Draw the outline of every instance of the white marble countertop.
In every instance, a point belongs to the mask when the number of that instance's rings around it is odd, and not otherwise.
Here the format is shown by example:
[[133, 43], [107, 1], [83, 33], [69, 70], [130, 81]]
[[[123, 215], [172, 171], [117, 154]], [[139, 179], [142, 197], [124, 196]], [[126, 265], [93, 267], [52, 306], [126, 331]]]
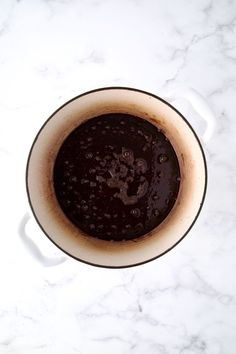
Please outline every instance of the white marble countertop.
[[[236, 143], [235, 99], [236, 95], [236, 1], [138, 0], [0, 0], [0, 161], [1, 165], [0, 180], [1, 241], [0, 252], [0, 353], [27, 354], [89, 354], [94, 353], [111, 354], [200, 354], [236, 354], [236, 210], [236, 169], [235, 165]], [[60, 105], [70, 98], [90, 89], [113, 85], [135, 87], [158, 94], [174, 85], [182, 85], [194, 88], [205, 98], [218, 120], [213, 136], [204, 147], [208, 161], [209, 179], [207, 198], [199, 219], [187, 237], [168, 254], [143, 266], [119, 270], [100, 269], [80, 263], [72, 259], [58, 266], [44, 267], [35, 261], [21, 243], [18, 230], [22, 218], [29, 209], [25, 189], [25, 166], [28, 152], [34, 136], [47, 117]], [[184, 113], [201, 136], [204, 124], [188, 102], [177, 100], [173, 103]], [[43, 240], [47, 252], [60, 256], [61, 252], [45, 238], [32, 218], [27, 231], [36, 241]]]

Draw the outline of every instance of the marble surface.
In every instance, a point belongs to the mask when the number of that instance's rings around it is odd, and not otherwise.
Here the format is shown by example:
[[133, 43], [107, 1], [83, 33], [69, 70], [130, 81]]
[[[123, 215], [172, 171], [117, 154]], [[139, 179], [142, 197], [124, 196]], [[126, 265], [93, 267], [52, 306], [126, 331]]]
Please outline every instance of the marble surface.
[[[201, 354], [236, 354], [236, 210], [236, 168], [235, 164], [236, 142], [235, 98], [236, 94], [236, 0], [173, 1], [169, 0], [0, 0], [0, 156], [1, 236], [0, 259], [0, 353], [29, 354], [89, 354], [93, 353], [114, 354]], [[19, 226], [28, 209], [24, 182], [25, 166], [28, 152], [34, 136], [47, 117], [60, 105], [70, 98], [89, 89], [113, 85], [131, 86], [159, 94], [178, 85], [191, 87], [203, 96], [216, 116], [217, 122], [213, 136], [204, 146], [208, 160], [209, 180], [207, 198], [202, 212], [196, 224], [187, 237], [175, 248], [163, 257], [145, 265], [129, 269], [117, 270], [100, 269], [71, 260], [56, 266], [44, 267], [31, 256], [19, 236]], [[201, 136], [205, 128], [204, 121], [186, 100], [178, 99], [172, 103], [183, 112]], [[27, 227], [27, 233], [43, 247], [48, 256], [64, 256], [40, 232], [32, 218]]]

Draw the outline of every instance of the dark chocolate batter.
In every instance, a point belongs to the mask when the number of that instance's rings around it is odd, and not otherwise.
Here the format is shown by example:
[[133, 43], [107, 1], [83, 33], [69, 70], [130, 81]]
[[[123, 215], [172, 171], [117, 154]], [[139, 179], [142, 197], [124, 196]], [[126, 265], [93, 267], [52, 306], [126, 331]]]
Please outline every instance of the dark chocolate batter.
[[57, 155], [54, 168], [54, 183], [55, 193], [61, 208], [70, 221], [87, 234], [101, 239], [118, 241], [134, 239], [147, 233], [161, 223], [166, 217], [172, 208], [178, 195], [180, 179], [180, 171], [178, 161], [174, 149], [163, 133], [154, 125], [141, 118], [126, 114], [114, 113], [92, 118], [75, 129], [64, 141]]

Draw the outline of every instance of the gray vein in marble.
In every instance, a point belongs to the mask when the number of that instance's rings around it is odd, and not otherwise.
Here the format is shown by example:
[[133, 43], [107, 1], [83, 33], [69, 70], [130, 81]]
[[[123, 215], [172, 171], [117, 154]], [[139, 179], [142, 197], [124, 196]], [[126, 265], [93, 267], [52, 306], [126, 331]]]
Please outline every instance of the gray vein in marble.
[[128, 320], [135, 321], [135, 323], [142, 322], [151, 326], [156, 326], [154, 327], [161, 326], [166, 327], [166, 325], [155, 319], [155, 318], [148, 314], [145, 314], [142, 310], [142, 313], [134, 307], [135, 308], [128, 308], [122, 311], [116, 312], [115, 315], [116, 318], [124, 320]]
[[45, 283], [47, 287], [51, 288], [55, 288], [59, 287], [66, 286], [73, 282], [76, 277], [76, 274], [74, 274], [67, 276], [67, 277], [60, 280], [51, 281], [47, 279], [44, 280]]
[[72, 349], [74, 353], [79, 354], [84, 354], [79, 350], [80, 349], [74, 346], [70, 349]]
[[[223, 82], [223, 84], [219, 87], [211, 91], [207, 96], [209, 98], [216, 96], [222, 95], [231, 90], [236, 90], [236, 87], [235, 80], [231, 79], [227, 79], [227, 80]], [[224, 109], [223, 114], [227, 115]]]
[[25, 315], [21, 312], [19, 313], [21, 314], [19, 314], [21, 318], [23, 318], [30, 321], [35, 324], [39, 322], [32, 317], [33, 316]]
[[123, 343], [128, 344], [130, 345], [130, 341], [126, 340], [123, 338], [119, 336], [108, 336], [104, 337], [92, 338], [90, 339], [97, 342], [103, 342], [114, 341], [118, 341]]
[[95, 301], [93, 306], [89, 306], [76, 314], [77, 319], [80, 320], [80, 318], [90, 318], [92, 319], [97, 318], [110, 317], [114, 317], [121, 320], [125, 320], [134, 321], [134, 323], [142, 322], [148, 325], [158, 327], [158, 326], [171, 329], [173, 327], [158, 320], [150, 314], [145, 313], [140, 303], [140, 300], [142, 297], [136, 294], [134, 298], [134, 303], [132, 307], [128, 307], [123, 310], [117, 310], [115, 309], [110, 312], [106, 304], [106, 300], [112, 298], [115, 291], [118, 287], [122, 289], [126, 292], [127, 290], [127, 284], [123, 285], [120, 285], [114, 288], [110, 291], [103, 295]]
[[181, 63], [177, 68], [176, 72], [175, 73], [171, 78], [167, 79], [163, 86], [163, 88], [171, 84], [177, 79], [180, 74], [182, 70], [186, 65], [189, 52], [192, 48], [194, 45], [207, 38], [211, 36], [216, 32], [204, 35], [193, 35], [193, 36], [188, 43], [183, 48], [179, 48], [173, 49], [170, 59], [171, 61], [176, 59], [181, 58], [182, 62]]
[[194, 351], [194, 353], [207, 353], [207, 345], [205, 341], [198, 336], [190, 336], [188, 339], [188, 343], [187, 345], [183, 345], [179, 352], [179, 354], [187, 354], [191, 351]]
[[17, 4], [13, 1], [8, 13], [7, 14], [5, 18], [0, 25], [0, 37], [6, 34], [9, 30], [10, 24], [11, 24], [11, 20], [14, 9], [16, 5]]
[[94, 341], [107, 343], [108, 342], [118, 342], [123, 344], [128, 345], [128, 351], [124, 353], [136, 352], [140, 344], [147, 344], [151, 351], [151, 353], [163, 354], [167, 354], [168, 353], [165, 345], [161, 344], [154, 340], [147, 339], [139, 334], [136, 330], [132, 331], [132, 339], [128, 340], [127, 340], [119, 336], [112, 336], [96, 338], [90, 338]]
[[166, 345], [162, 343], [160, 343], [154, 339], [149, 339], [151, 338], [146, 339], [143, 335], [141, 335], [135, 331], [133, 331], [133, 335], [135, 343], [130, 348], [130, 350], [134, 351], [134, 353], [138, 350], [140, 346], [145, 345], [146, 345], [148, 349], [147, 353], [158, 354], [169, 354], [167, 347], [168, 344], [166, 342]]
[[38, 344], [40, 345], [35, 345], [34, 348], [39, 349], [43, 349], [47, 347], [49, 345], [47, 344]]
[[[182, 62], [177, 68], [176, 72], [171, 78], [167, 79], [163, 87], [164, 88], [175, 81], [179, 76], [182, 70], [186, 65], [189, 52], [193, 46], [206, 39], [213, 36], [217, 36], [221, 44], [222, 48], [221, 52], [225, 57], [233, 62], [236, 62], [236, 58], [226, 53], [229, 48], [228, 47], [224, 40], [225, 32], [228, 31], [234, 32], [236, 25], [236, 15], [230, 20], [222, 24], [217, 24], [213, 30], [205, 34], [194, 34], [187, 44], [181, 48], [174, 48], [170, 57], [171, 61], [181, 57]], [[207, 9], [211, 9], [212, 5], [208, 5], [211, 7], [207, 7]], [[236, 48], [235, 44], [232, 48]], [[204, 13], [206, 10], [206, 8], [203, 11]], [[174, 29], [178, 32], [176, 28]]]
[[225, 305], [229, 305], [233, 300], [233, 297], [228, 294], [225, 294], [216, 290], [213, 286], [206, 281], [200, 273], [196, 269], [192, 268], [192, 271], [199, 283], [199, 289], [194, 290], [199, 294], [201, 294], [214, 298], [220, 302]]
[[[190, 285], [183, 284], [183, 281], [177, 277], [176, 283], [177, 284], [165, 287], [160, 287], [156, 285], [151, 289], [144, 289], [141, 296], [144, 301], [149, 300], [155, 298], [158, 294], [171, 293], [175, 294], [176, 292], [189, 290], [197, 294], [212, 298], [218, 301], [224, 305], [229, 305], [233, 302], [233, 297], [229, 294], [221, 292], [217, 290], [203, 278], [199, 271], [192, 267], [193, 266], [188, 265], [185, 269], [191, 270], [191, 275], [193, 275], [194, 286]], [[183, 270], [185, 268], [182, 268], [182, 272]]]
[[208, 4], [201, 10], [206, 14], [207, 18], [209, 18], [209, 15], [212, 13], [213, 9], [213, 0], [210, 0]]
[[5, 346], [9, 346], [13, 343], [16, 338], [15, 336], [12, 336], [0, 342], [0, 345]]
[[94, 50], [92, 50], [88, 55], [77, 60], [80, 64], [86, 64], [90, 63], [99, 64], [104, 64], [105, 61], [103, 56], [98, 51]]
[[236, 17], [235, 15], [232, 19], [225, 23], [221, 24], [217, 24], [216, 27], [216, 31], [220, 31], [220, 32], [225, 30], [229, 31], [234, 32], [234, 30], [236, 27]]

